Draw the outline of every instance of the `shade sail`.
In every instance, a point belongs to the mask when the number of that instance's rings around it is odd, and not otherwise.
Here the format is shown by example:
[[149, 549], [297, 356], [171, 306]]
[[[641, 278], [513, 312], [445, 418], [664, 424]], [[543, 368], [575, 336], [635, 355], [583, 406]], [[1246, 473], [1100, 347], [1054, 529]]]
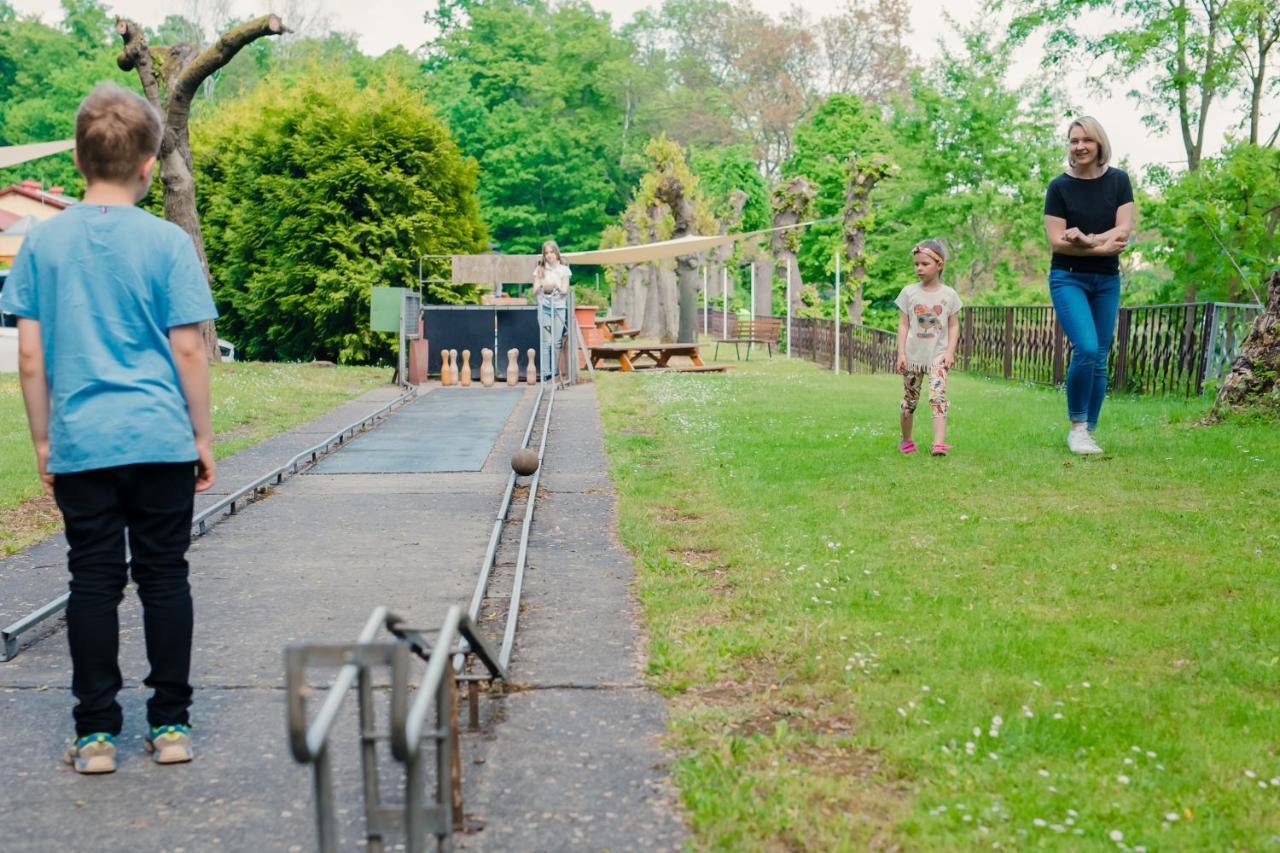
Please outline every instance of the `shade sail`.
[[74, 138], [62, 141], [5, 146], [0, 146], [0, 168], [8, 167], [66, 151], [74, 148]]
[[589, 251], [563, 253], [563, 258], [570, 263], [608, 265], [641, 263], [700, 253], [741, 240], [754, 238], [777, 231], [805, 227], [825, 219], [806, 222], [750, 232], [723, 235], [693, 236], [645, 244]]

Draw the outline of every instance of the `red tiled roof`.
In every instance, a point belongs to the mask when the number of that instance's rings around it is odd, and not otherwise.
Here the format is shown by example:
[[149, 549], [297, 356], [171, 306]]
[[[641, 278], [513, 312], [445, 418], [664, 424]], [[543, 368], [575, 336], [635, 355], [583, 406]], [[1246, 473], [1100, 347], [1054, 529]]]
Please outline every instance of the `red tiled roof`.
[[11, 185], [0, 190], [0, 197], [11, 194], [20, 195], [42, 203], [61, 209], [65, 209], [75, 203], [78, 199], [60, 194], [61, 187], [52, 188], [60, 191], [56, 193], [42, 189], [40, 184], [35, 181], [26, 180], [18, 184]]

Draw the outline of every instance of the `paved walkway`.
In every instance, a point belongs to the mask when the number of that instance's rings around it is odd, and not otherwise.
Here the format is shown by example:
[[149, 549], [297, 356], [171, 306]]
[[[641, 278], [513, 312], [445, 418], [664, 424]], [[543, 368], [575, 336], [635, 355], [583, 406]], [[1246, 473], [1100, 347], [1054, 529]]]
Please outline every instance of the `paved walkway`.
[[[314, 850], [311, 770], [291, 761], [285, 735], [282, 650], [290, 642], [352, 639], [375, 605], [388, 605], [417, 624], [436, 625], [448, 605], [468, 601], [517, 442], [534, 398], [524, 393], [482, 470], [468, 473], [302, 475], [196, 542], [190, 553], [197, 617], [194, 663], [198, 760], [187, 767], [155, 767], [142, 752], [145, 659], [139, 611], [132, 595], [121, 610], [125, 721], [121, 768], [113, 777], [81, 778], [58, 763], [70, 729], [69, 663], [60, 627], [0, 668], [0, 834], [6, 850]], [[606, 475], [592, 385], [560, 392], [531, 542], [526, 601], [511, 679], [531, 689], [483, 701], [485, 729], [463, 739], [463, 773], [469, 831], [456, 836], [459, 847], [490, 850], [671, 849], [685, 837], [665, 780], [661, 700], [642, 687], [636, 623], [628, 590], [632, 567], [614, 539], [613, 494]], [[220, 464], [221, 485], [229, 490], [365, 413], [394, 392], [375, 392], [306, 426]], [[0, 562], [1, 615], [12, 615], [12, 589], [37, 604], [64, 589], [60, 547], [51, 543]], [[344, 849], [356, 849], [361, 827], [353, 702], [335, 731], [334, 754]], [[397, 784], [396, 766], [387, 758], [389, 791]]]

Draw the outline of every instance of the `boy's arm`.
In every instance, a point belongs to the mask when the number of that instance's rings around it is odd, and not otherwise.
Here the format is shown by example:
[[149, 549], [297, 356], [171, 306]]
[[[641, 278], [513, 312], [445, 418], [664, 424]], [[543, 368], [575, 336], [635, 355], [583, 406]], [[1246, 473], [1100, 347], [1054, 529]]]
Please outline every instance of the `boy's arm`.
[[195, 491], [202, 492], [211, 487], [215, 479], [215, 464], [212, 452], [212, 435], [208, 362], [203, 340], [198, 324], [187, 324], [169, 328], [169, 339], [192, 426], [198, 455]]
[[48, 433], [50, 412], [49, 392], [45, 368], [40, 321], [20, 317], [18, 321], [19, 367], [20, 380], [32, 441], [35, 448], [39, 475], [46, 493], [52, 496], [54, 476], [47, 471], [49, 452], [49, 437]]

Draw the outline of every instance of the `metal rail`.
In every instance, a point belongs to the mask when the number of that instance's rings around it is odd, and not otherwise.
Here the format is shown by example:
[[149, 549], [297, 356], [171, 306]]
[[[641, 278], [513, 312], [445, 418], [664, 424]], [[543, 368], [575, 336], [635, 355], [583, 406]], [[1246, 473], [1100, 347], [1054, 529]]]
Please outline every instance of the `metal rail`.
[[[295, 761], [314, 765], [313, 785], [316, 804], [318, 845], [322, 853], [336, 853], [338, 830], [328, 746], [330, 733], [354, 681], [358, 685], [361, 752], [367, 850], [382, 853], [388, 835], [403, 830], [410, 850], [423, 851], [428, 834], [435, 836], [442, 850], [450, 850], [455, 821], [461, 820], [461, 789], [457, 750], [455, 678], [448, 671], [451, 656], [472, 653], [486, 666], [490, 680], [505, 679], [505, 672], [468, 617], [455, 605], [432, 641], [424, 630], [406, 627], [401, 618], [380, 607], [374, 610], [355, 644], [338, 645], [304, 644], [286, 649], [286, 677], [290, 746]], [[405, 765], [405, 797], [402, 805], [385, 804], [380, 797], [377, 743], [389, 740], [393, 757]], [[376, 732], [372, 670], [380, 665], [391, 667], [390, 733]], [[315, 718], [308, 724], [306, 702], [313, 691], [305, 678], [310, 664], [340, 667]], [[435, 796], [427, 800], [423, 739], [435, 741], [437, 781]], [[424, 659], [428, 666], [410, 706], [410, 655]], [[396, 637], [393, 642], [374, 642], [381, 625]], [[428, 731], [425, 718], [435, 710], [435, 726]]]
[[[254, 502], [260, 498], [260, 491], [273, 482], [278, 485], [283, 482], [286, 474], [293, 476], [318, 461], [320, 457], [343, 445], [359, 431], [363, 431], [375, 422], [415, 397], [418, 389], [413, 388], [363, 418], [348, 425], [318, 444], [300, 452], [284, 463], [194, 515], [192, 519], [192, 537], [196, 538], [207, 533], [212, 519], [225, 511], [228, 516], [237, 514], [237, 502]], [[0, 630], [0, 663], [12, 660], [19, 652], [19, 639], [21, 635], [64, 610], [69, 600], [69, 593], [64, 593]]]

